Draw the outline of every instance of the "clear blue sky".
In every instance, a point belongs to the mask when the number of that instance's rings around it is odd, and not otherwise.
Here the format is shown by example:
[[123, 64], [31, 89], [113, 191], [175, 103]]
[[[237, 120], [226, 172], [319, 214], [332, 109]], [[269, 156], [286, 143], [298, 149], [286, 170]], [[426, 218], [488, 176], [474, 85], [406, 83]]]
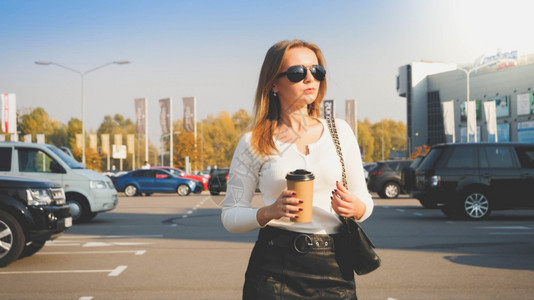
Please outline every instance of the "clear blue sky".
[[314, 42], [322, 48], [326, 57], [329, 88], [326, 99], [336, 99], [338, 117], [344, 117], [344, 99], [358, 99], [358, 119], [376, 122], [385, 118], [406, 121], [406, 102], [396, 94], [396, 77], [399, 66], [424, 59], [463, 64], [470, 63], [483, 54], [494, 54], [498, 49], [534, 53], [532, 1], [407, 0], [349, 1], [299, 0], [251, 1], [148, 1], [132, 0], [50, 1], [0, 0], [0, 93], [16, 93], [18, 109], [42, 107], [55, 119], [65, 123], [72, 117], [81, 118], [81, 76], [56, 66], [40, 66], [33, 63], [38, 60], [52, 61], [80, 71], [85, 71], [115, 60], [130, 60], [130, 65], [111, 65], [85, 75], [86, 115], [87, 129], [95, 131], [105, 116], [118, 113], [135, 120], [134, 98], [146, 97], [149, 101], [149, 130], [152, 142], [157, 144], [160, 133], [158, 99], [173, 98], [173, 120], [181, 119], [183, 115], [182, 97], [195, 96], [197, 100], [197, 118], [201, 119], [224, 110], [231, 113], [243, 108], [251, 112], [254, 93], [261, 64], [268, 48], [278, 40], [299, 38]]

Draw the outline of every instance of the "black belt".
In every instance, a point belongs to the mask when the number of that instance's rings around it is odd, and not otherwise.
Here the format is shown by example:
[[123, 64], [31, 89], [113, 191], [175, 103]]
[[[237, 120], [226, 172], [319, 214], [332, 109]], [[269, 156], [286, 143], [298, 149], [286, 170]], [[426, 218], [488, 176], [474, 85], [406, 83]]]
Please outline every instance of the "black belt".
[[266, 227], [261, 229], [258, 238], [259, 243], [272, 247], [277, 247], [286, 248], [299, 254], [304, 254], [309, 252], [314, 249], [329, 250], [334, 250], [334, 240], [337, 234], [332, 235], [326, 234], [312, 234], [295, 232], [276, 228], [267, 225]]

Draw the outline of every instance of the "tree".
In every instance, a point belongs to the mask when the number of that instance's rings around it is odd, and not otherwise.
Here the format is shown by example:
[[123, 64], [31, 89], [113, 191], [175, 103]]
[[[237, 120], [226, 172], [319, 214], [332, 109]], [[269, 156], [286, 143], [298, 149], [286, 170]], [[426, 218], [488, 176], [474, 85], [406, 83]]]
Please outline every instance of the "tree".
[[66, 132], [65, 125], [55, 120], [51, 120], [47, 112], [43, 108], [39, 107], [26, 114], [20, 115], [20, 121], [18, 125], [18, 130], [22, 136], [23, 135], [31, 134], [34, 139], [37, 134], [45, 134], [45, 142], [58, 146], [65, 146], [67, 141], [63, 135]]
[[235, 130], [242, 133], [249, 127], [252, 121], [252, 118], [245, 109], [240, 109], [240, 110], [232, 115], [232, 121], [234, 122]]
[[412, 159], [412, 160], [419, 156], [423, 155], [424, 157], [430, 151], [431, 147], [427, 145], [422, 145], [424, 146], [416, 147], [415, 146], [414, 153], [413, 151], [410, 155], [410, 159]]
[[[122, 135], [121, 145], [127, 145], [127, 134], [135, 134], [135, 123], [129, 118], [124, 118], [124, 116], [120, 114], [115, 114], [113, 117], [109, 115], [105, 115], [103, 121], [97, 130], [96, 134], [100, 137], [104, 134], [109, 134], [110, 142], [110, 148], [111, 148], [114, 143], [114, 135]], [[144, 136], [138, 137], [140, 136], [135, 135], [134, 147], [138, 147], [134, 151], [137, 155], [137, 157], [145, 157], [145, 148], [137, 145], [144, 144]], [[100, 169], [102, 170], [107, 169], [107, 156], [101, 148], [98, 152], [101, 158], [100, 163]], [[132, 169], [132, 164], [131, 159], [127, 158], [122, 161], [122, 169], [127, 170]], [[157, 149], [153, 145], [149, 145], [149, 153], [157, 153]], [[135, 165], [139, 167], [141, 163], [138, 158]], [[117, 162], [113, 159], [109, 162], [113, 165]], [[139, 139], [143, 139], [142, 143]], [[113, 150], [109, 149], [110, 153]]]
[[406, 125], [399, 121], [395, 121], [388, 119], [386, 119], [372, 125], [371, 129], [375, 138], [374, 143], [375, 150], [372, 156], [372, 161], [377, 161], [384, 160], [390, 157], [391, 150], [406, 150]]

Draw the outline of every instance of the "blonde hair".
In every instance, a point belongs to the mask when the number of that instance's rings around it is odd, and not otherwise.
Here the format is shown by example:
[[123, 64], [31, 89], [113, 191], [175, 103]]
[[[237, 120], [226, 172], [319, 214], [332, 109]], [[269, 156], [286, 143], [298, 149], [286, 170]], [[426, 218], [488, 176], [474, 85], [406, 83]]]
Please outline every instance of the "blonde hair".
[[[318, 46], [314, 44], [300, 40], [284, 40], [273, 45], [267, 52], [261, 69], [255, 96], [254, 109], [254, 114], [252, 124], [252, 130], [251, 143], [257, 153], [262, 156], [267, 155], [272, 155], [278, 151], [274, 142], [273, 135], [275, 130], [279, 124], [281, 107], [278, 97], [274, 95], [272, 88], [280, 73], [282, 64], [289, 49], [297, 47], [304, 47], [311, 50], [316, 54], [319, 65], [325, 66], [324, 58], [322, 52]], [[308, 105], [308, 115], [314, 117], [318, 117], [320, 113], [320, 106], [326, 93], [326, 78], [320, 82], [320, 84], [317, 97], [314, 102]]]

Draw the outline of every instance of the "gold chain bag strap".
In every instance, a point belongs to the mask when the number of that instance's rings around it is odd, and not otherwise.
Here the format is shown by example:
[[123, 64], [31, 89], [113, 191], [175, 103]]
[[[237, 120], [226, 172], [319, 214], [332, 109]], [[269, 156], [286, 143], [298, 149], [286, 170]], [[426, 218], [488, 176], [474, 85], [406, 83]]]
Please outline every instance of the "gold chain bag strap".
[[[381, 260], [374, 250], [375, 246], [374, 245], [357, 221], [353, 217], [349, 218], [341, 217], [339, 217], [343, 224], [342, 227], [342, 233], [346, 235], [349, 241], [349, 252], [351, 256], [352, 266], [355, 272], [359, 275], [363, 275], [371, 272], [377, 269], [381, 265]], [[342, 183], [345, 188], [348, 189], [345, 166], [334, 118], [327, 118], [327, 122], [342, 168]]]

